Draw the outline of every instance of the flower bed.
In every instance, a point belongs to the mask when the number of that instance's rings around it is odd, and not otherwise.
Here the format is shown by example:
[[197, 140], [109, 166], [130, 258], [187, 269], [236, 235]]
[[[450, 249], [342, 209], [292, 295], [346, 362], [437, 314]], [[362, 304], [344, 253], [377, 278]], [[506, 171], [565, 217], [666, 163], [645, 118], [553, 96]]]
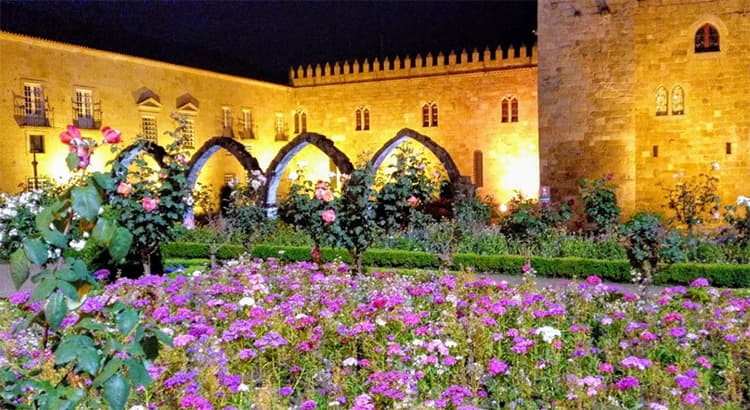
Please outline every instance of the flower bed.
[[[172, 334], [174, 347], [164, 349], [147, 371], [155, 383], [134, 393], [129, 404], [152, 408], [241, 409], [252, 408], [424, 408], [636, 408], [747, 408], [750, 404], [750, 298], [709, 287], [705, 280], [697, 280], [689, 287], [666, 288], [657, 298], [646, 300], [605, 285], [596, 277], [556, 290], [538, 290], [530, 282], [516, 288], [484, 278], [444, 276], [418, 272], [412, 275], [380, 273], [351, 277], [347, 265], [332, 263], [321, 268], [306, 262], [284, 265], [272, 260], [234, 261], [212, 272], [173, 278], [150, 276], [135, 280], [122, 279], [106, 287], [102, 296], [88, 296], [79, 311], [95, 320], [106, 320], [106, 306], [116, 300], [140, 308], [146, 321]], [[35, 351], [36, 343], [7, 334], [0, 338], [0, 364], [24, 371], [49, 368], [50, 353]], [[13, 294], [11, 301], [25, 309], [40, 309], [39, 302], [27, 304], [28, 294]]]

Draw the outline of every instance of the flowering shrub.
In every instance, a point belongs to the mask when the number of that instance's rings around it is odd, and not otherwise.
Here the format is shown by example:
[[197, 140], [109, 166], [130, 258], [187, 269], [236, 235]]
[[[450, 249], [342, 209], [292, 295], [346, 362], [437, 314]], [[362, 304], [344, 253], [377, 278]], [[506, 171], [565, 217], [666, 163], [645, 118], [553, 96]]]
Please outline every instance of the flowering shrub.
[[332, 244], [334, 240], [331, 235], [336, 215], [334, 208], [333, 195], [328, 183], [324, 181], [318, 181], [314, 183], [304, 177], [304, 170], [300, 168], [291, 175], [292, 183], [289, 194], [284, 198], [279, 207], [279, 216], [283, 221], [308, 234], [314, 242], [316, 248], [323, 244]]
[[41, 210], [45, 196], [43, 192], [39, 191], [28, 191], [16, 195], [0, 194], [0, 260], [8, 260], [10, 254], [22, 246], [23, 240], [32, 234], [35, 229], [35, 221], [36, 215]]
[[247, 249], [260, 238], [264, 236], [270, 236], [273, 226], [272, 222], [267, 220], [265, 209], [261, 206], [260, 190], [266, 183], [266, 177], [259, 171], [255, 170], [250, 173], [246, 184], [242, 184], [236, 185], [229, 195], [228, 213], [231, 232], [241, 235], [241, 240]]
[[527, 250], [530, 250], [531, 242], [535, 237], [563, 229], [566, 222], [572, 216], [566, 203], [558, 208], [546, 204], [542, 204], [533, 199], [525, 198], [519, 190], [514, 197], [508, 203], [508, 207], [507, 214], [503, 216], [499, 222], [500, 229], [502, 233], [511, 238], [519, 239], [525, 243]]
[[616, 191], [616, 186], [611, 183], [612, 178], [612, 174], [605, 175], [605, 177], [591, 181], [585, 179], [579, 180], [579, 185], [585, 213], [588, 219], [596, 225], [596, 233], [612, 232], [618, 224], [620, 215], [620, 209], [617, 204]]
[[[10, 301], [16, 305], [26, 303], [23, 312], [24, 319], [5, 340], [20, 341], [6, 346], [5, 359], [13, 357], [17, 346], [34, 350], [30, 356], [21, 355], [12, 367], [4, 365], [0, 371], [0, 396], [4, 407], [56, 409], [82, 407], [99, 409], [105, 405], [114, 410], [124, 409], [133, 386], [147, 386], [152, 382], [144, 363], [156, 357], [160, 339], [169, 344], [169, 338], [157, 329], [145, 326], [140, 319], [140, 311], [107, 296], [102, 297], [92, 290], [108, 272], [102, 271], [91, 274], [80, 253], [90, 239], [101, 251], [105, 249], [114, 261], [125, 258], [134, 236], [113, 218], [102, 211], [107, 198], [105, 193], [115, 190], [115, 184], [110, 175], [99, 172], [86, 173], [90, 158], [99, 143], [82, 135], [77, 128], [70, 126], [60, 136], [61, 141], [71, 147], [66, 162], [71, 171], [79, 174], [72, 186], [36, 214], [33, 232], [10, 257], [12, 278], [17, 289], [29, 278], [31, 265], [39, 265], [42, 270], [31, 279], [37, 284], [33, 292], [13, 296]], [[102, 131], [104, 143], [117, 144], [120, 140], [120, 132], [105, 127]], [[31, 335], [39, 335], [37, 341]]]
[[[301, 263], [283, 266], [274, 261], [239, 260], [211, 272], [175, 277], [146, 276], [136, 280], [122, 279], [106, 287], [102, 295], [86, 304], [86, 310], [99, 311], [102, 299], [142, 308], [147, 323], [173, 335], [174, 347], [166, 349], [146, 368], [154, 384], [138, 391], [127, 404], [147, 408], [229, 409], [270, 408], [323, 409], [333, 407], [360, 409], [405, 408], [485, 409], [492, 408], [627, 408], [736, 409], [750, 406], [748, 383], [750, 367], [750, 298], [710, 287], [704, 279], [694, 281], [690, 287], [667, 288], [649, 300], [604, 284], [595, 275], [556, 290], [540, 290], [528, 282], [516, 288], [484, 278], [419, 273], [404, 275], [374, 272], [350, 277], [347, 265]], [[44, 367], [34, 346], [23, 343], [34, 335], [22, 339], [3, 336], [0, 364], [16, 370], [25, 365], [31, 370]], [[12, 296], [21, 309], [33, 308], [24, 294]], [[18, 395], [15, 399], [28, 402], [30, 396]]]
[[[720, 216], [718, 212], [720, 201], [717, 191], [718, 177], [710, 173], [702, 173], [690, 179], [684, 179], [683, 173], [673, 175], [676, 181], [674, 186], [664, 188], [668, 208], [673, 212], [675, 221], [686, 226], [688, 236], [692, 237], [695, 226], [703, 224], [705, 218], [709, 213], [711, 218], [718, 220]], [[715, 161], [712, 165], [712, 171], [716, 171], [720, 168]]]

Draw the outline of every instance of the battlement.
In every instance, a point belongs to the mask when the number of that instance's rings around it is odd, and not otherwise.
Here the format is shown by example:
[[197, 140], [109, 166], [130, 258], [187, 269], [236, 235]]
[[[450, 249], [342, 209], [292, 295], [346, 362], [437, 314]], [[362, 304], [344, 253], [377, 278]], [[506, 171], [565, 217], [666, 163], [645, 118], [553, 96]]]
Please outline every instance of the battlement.
[[529, 48], [522, 44], [520, 47], [509, 47], [504, 49], [499, 46], [494, 50], [487, 48], [481, 53], [475, 48], [470, 54], [464, 49], [458, 55], [452, 50], [447, 56], [441, 52], [434, 56], [430, 52], [423, 58], [419, 53], [415, 57], [407, 56], [401, 58], [397, 56], [392, 59], [386, 57], [383, 61], [366, 59], [362, 62], [355, 60], [351, 63], [345, 60], [342, 64], [337, 62], [305, 67], [290, 68], [290, 84], [295, 87], [379, 80], [472, 72], [535, 66], [539, 60], [536, 46]]

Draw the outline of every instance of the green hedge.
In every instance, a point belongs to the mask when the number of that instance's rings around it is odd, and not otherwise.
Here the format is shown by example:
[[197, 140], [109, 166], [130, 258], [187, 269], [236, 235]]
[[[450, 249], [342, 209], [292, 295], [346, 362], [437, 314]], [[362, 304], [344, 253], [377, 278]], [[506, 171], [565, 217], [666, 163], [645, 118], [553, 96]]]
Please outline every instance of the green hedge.
[[[531, 257], [531, 263], [539, 276], [567, 278], [584, 278], [590, 275], [596, 275], [605, 280], [623, 283], [630, 281], [630, 266], [626, 260], [604, 260], [568, 257], [564, 258]], [[713, 286], [724, 287], [750, 287], [750, 265], [710, 264], [684, 263], [672, 265], [655, 277], [654, 282], [658, 284], [688, 284], [696, 278], [705, 277]], [[384, 249], [370, 249], [363, 256], [364, 265], [381, 267], [404, 268], [436, 269], [440, 266], [438, 258], [432, 253]], [[454, 256], [452, 269], [471, 267], [478, 273], [491, 273], [519, 275], [524, 262], [524, 257], [516, 255], [492, 255], [458, 254]], [[264, 258], [274, 257], [284, 261], [311, 260], [309, 247], [287, 247], [268, 245], [258, 245], [253, 247], [251, 253], [253, 257]], [[196, 243], [172, 243], [161, 246], [165, 258], [207, 258], [209, 254], [209, 245]], [[234, 259], [246, 251], [242, 246], [223, 244], [217, 249], [217, 259]], [[346, 250], [323, 248], [320, 255], [324, 261], [341, 260], [350, 264], [352, 260]]]

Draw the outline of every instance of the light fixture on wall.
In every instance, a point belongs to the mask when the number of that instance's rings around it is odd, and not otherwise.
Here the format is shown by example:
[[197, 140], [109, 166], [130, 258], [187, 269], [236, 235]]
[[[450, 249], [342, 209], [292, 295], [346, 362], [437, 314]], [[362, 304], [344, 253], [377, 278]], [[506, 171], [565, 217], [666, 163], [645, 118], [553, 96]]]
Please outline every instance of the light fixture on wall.
[[36, 156], [37, 153], [41, 154], [45, 153], [44, 135], [29, 135], [29, 151], [33, 156], [32, 162], [34, 178], [33, 179], [34, 188], [35, 190], [39, 189], [39, 181], [37, 169], [38, 163]]

